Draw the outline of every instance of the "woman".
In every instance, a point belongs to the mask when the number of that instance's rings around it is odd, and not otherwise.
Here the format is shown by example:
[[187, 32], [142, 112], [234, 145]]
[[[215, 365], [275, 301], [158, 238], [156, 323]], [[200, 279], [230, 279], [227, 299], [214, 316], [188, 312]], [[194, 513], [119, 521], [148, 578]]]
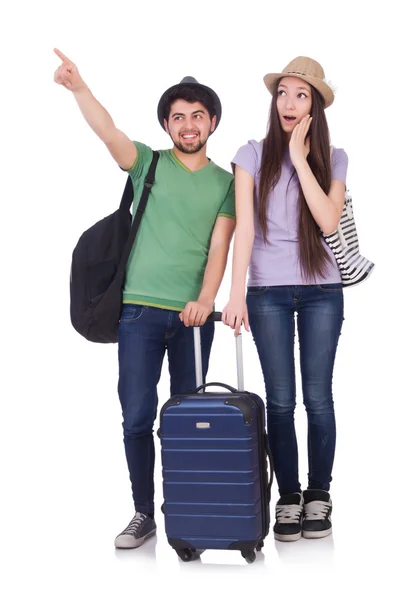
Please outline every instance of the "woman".
[[[321, 65], [308, 57], [297, 57], [280, 73], [267, 74], [264, 78], [266, 86], [273, 96], [266, 138], [260, 142], [252, 141], [239, 149], [232, 163], [235, 172], [237, 221], [234, 246], [231, 297], [223, 313], [223, 322], [238, 332], [243, 322], [248, 332], [251, 326], [266, 385], [268, 435], [280, 496], [276, 506], [275, 539], [283, 541], [295, 541], [301, 537], [320, 538], [330, 534], [332, 505], [329, 493], [334, 456], [336, 433], [332, 391], [332, 376], [335, 356], [343, 319], [343, 296], [340, 272], [333, 254], [322, 237], [337, 229], [343, 208], [348, 158], [343, 149], [331, 149], [325, 110], [334, 100], [333, 90], [326, 82]], [[297, 313], [303, 395], [308, 421], [308, 488], [302, 492], [298, 473], [298, 453], [294, 421], [295, 393], [294, 351], [295, 313]], [[247, 294], [245, 299], [245, 283], [248, 266], [250, 267]]]

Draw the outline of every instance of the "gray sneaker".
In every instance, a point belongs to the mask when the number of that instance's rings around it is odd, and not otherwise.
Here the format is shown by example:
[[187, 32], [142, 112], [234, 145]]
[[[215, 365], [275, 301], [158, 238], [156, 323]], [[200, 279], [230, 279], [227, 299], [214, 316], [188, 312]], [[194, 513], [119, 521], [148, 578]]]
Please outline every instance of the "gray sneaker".
[[321, 490], [310, 489], [303, 492], [304, 504], [304, 513], [302, 531], [303, 538], [322, 538], [332, 534], [332, 524], [331, 519], [332, 507], [332, 503], [329, 492]]
[[287, 494], [281, 496], [276, 505], [276, 522], [273, 529], [275, 539], [279, 541], [286, 541], [284, 542], [296, 541], [300, 539], [302, 534], [303, 500], [302, 495], [299, 491], [295, 493]]
[[118, 535], [115, 540], [115, 548], [130, 549], [139, 547], [144, 543], [146, 539], [156, 534], [156, 524], [154, 520], [142, 513], [137, 512], [125, 530]]

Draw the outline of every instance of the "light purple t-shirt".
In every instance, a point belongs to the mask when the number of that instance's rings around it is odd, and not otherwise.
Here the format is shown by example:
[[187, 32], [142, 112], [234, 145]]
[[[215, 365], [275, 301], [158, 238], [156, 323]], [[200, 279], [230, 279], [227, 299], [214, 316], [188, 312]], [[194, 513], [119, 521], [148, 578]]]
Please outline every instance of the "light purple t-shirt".
[[[241, 147], [232, 161], [232, 169], [236, 164], [254, 177], [255, 187], [255, 236], [249, 270], [248, 286], [303, 285], [329, 283], [337, 283], [341, 281], [340, 272], [333, 254], [324, 239], [322, 241], [331, 259], [331, 263], [326, 263], [328, 272], [326, 277], [317, 276], [314, 280], [305, 280], [301, 273], [299, 261], [298, 222], [298, 207], [299, 189], [297, 173], [291, 178], [294, 168], [290, 159], [289, 151], [286, 150], [280, 178], [274, 190], [269, 193], [267, 219], [268, 224], [267, 243], [265, 244], [258, 218], [258, 197], [263, 140], [259, 142], [251, 139], [247, 144]], [[348, 157], [343, 149], [334, 148], [332, 154], [332, 179], [339, 179], [346, 185], [346, 177], [348, 162]]]

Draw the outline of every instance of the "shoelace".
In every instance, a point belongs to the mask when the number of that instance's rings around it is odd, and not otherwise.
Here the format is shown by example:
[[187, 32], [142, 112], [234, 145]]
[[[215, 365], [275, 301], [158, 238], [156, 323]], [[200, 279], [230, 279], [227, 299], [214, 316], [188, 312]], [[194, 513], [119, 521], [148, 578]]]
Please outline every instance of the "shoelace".
[[320, 520], [325, 518], [329, 509], [332, 505], [328, 502], [322, 501], [312, 501], [304, 505], [305, 517], [306, 520]]
[[144, 522], [145, 518], [146, 518], [144, 514], [140, 513], [136, 513], [135, 515], [129, 524], [126, 528], [122, 533], [121, 535], [126, 534], [134, 535], [137, 531], [140, 525]]
[[290, 523], [299, 522], [303, 508], [302, 505], [289, 504], [287, 505], [282, 505], [276, 506], [276, 518], [277, 522], [282, 523]]

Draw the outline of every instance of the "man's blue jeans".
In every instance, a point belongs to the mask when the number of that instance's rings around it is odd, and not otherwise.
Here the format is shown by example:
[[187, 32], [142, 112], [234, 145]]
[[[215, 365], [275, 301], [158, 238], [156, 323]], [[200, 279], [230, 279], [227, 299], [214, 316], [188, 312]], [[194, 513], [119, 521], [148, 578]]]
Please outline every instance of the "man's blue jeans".
[[300, 348], [300, 363], [304, 403], [308, 421], [308, 488], [329, 491], [335, 451], [336, 431], [332, 389], [332, 379], [335, 356], [343, 320], [343, 293], [341, 284], [326, 284], [324, 285], [252, 287], [247, 289], [247, 303], [251, 329], [258, 352], [266, 386], [267, 422], [270, 448], [273, 458], [280, 495], [301, 491], [298, 472], [298, 453], [294, 419], [296, 395], [294, 356], [295, 316], [296, 311]]
[[[171, 384], [170, 389], [171, 395], [178, 394], [194, 390], [196, 386], [193, 333], [193, 327], [187, 327], [181, 322], [177, 311], [163, 309], [131, 304], [124, 304], [119, 327], [119, 378], [118, 391], [122, 408], [124, 440], [125, 450], [132, 488], [135, 510], [147, 514], [154, 513], [154, 451], [153, 428], [158, 405], [157, 386], [160, 378], [163, 360], [166, 349], [168, 353]], [[207, 372], [210, 352], [214, 334], [214, 323], [206, 323], [201, 329], [201, 337], [203, 372], [204, 380]]]

